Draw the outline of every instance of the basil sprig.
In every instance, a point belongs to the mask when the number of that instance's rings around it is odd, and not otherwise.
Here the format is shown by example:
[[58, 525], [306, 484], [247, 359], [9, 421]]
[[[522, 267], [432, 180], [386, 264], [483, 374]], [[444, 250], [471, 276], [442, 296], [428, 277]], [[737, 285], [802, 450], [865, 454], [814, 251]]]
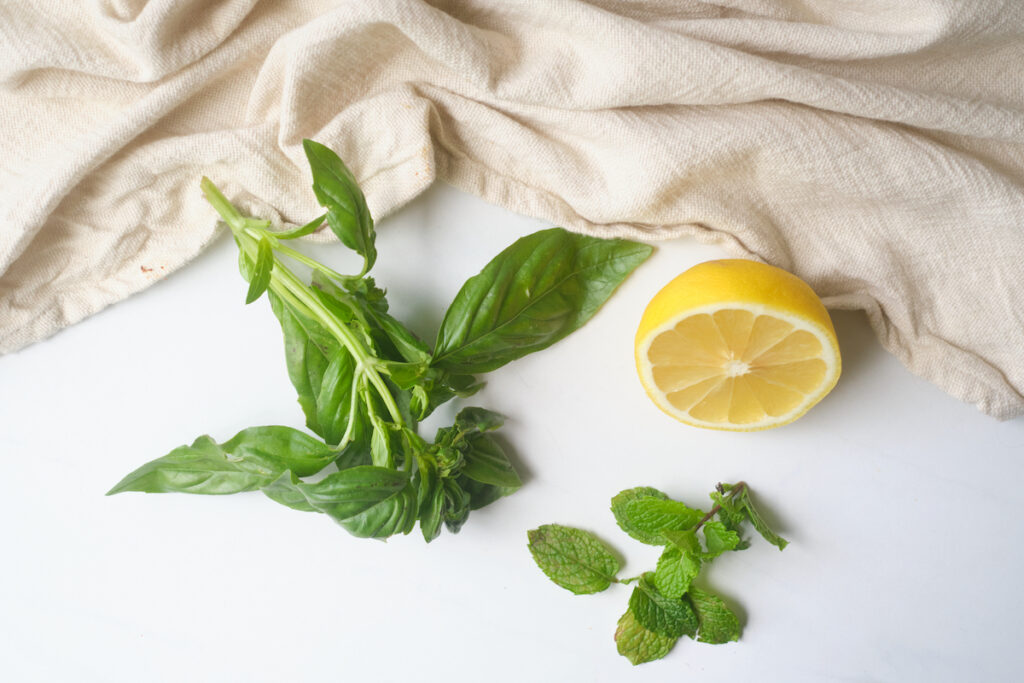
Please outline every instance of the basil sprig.
[[665, 493], [650, 487], [629, 488], [612, 498], [611, 509], [621, 529], [643, 543], [664, 547], [655, 570], [625, 580], [616, 577], [620, 564], [615, 554], [595, 535], [580, 529], [550, 524], [528, 532], [529, 548], [538, 566], [553, 582], [577, 595], [601, 592], [614, 583], [635, 583], [625, 614], [620, 618], [614, 635], [619, 653], [635, 665], [665, 657], [683, 635], [708, 644], [721, 644], [738, 640], [742, 631], [740, 620], [721, 598], [693, 584], [704, 567], [724, 552], [742, 550], [750, 546], [739, 534], [747, 521], [766, 540], [782, 550], [788, 543], [770, 529], [753, 505], [747, 483], [719, 484], [711, 495], [714, 506], [707, 513], [670, 499]]
[[[492, 432], [503, 424], [502, 416], [483, 408], [466, 408], [430, 442], [419, 435], [418, 423], [452, 397], [472, 395], [484, 385], [475, 376], [555, 343], [586, 322], [630, 273], [651, 254], [652, 247], [628, 241], [599, 239], [552, 228], [521, 238], [498, 255], [462, 287], [445, 315], [433, 349], [389, 313], [385, 294], [368, 274], [377, 259], [374, 223], [361, 190], [343, 161], [326, 146], [306, 139], [304, 149], [312, 170], [314, 194], [327, 212], [303, 226], [283, 232], [270, 230], [270, 222], [242, 215], [209, 179], [203, 178], [200, 188], [232, 232], [239, 250], [239, 267], [248, 284], [246, 304], [266, 296], [283, 330], [286, 365], [308, 428], [320, 438], [286, 427], [253, 427], [220, 444], [206, 435], [134, 470], [110, 491], [176, 492], [222, 494], [259, 490], [274, 501], [297, 510], [324, 513], [356, 536], [378, 538], [410, 533], [417, 521], [427, 542], [437, 537], [443, 526], [456, 533], [471, 512], [517, 490], [523, 483]], [[316, 231], [325, 222], [342, 243], [364, 257], [358, 275], [342, 275], [285, 244]], [[313, 270], [308, 283], [288, 267], [291, 261]]]

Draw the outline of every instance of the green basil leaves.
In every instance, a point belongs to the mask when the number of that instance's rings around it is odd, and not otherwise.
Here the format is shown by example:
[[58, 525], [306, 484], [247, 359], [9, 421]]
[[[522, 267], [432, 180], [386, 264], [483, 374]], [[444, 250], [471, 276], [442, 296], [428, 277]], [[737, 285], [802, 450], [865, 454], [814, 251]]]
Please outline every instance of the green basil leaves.
[[305, 476], [316, 474], [334, 461], [336, 453], [323, 443], [299, 431], [286, 427], [257, 427], [244, 430], [225, 443], [218, 444], [208, 436], [201, 436], [190, 445], [177, 448], [161, 458], [150, 462], [130, 473], [109, 491], [108, 495], [126, 491], [225, 494], [257, 490], [277, 479], [286, 470]]
[[551, 228], [521, 238], [494, 258], [479, 274], [469, 279], [455, 297], [442, 322], [433, 354], [433, 365], [459, 373], [489, 372], [525, 355], [548, 347], [585, 323], [598, 309], [627, 275], [651, 254], [650, 246], [622, 240], [607, 240], [570, 233], [560, 228]]
[[321, 205], [327, 209], [326, 219], [330, 228], [343, 244], [360, 254], [364, 259], [363, 275], [369, 271], [376, 261], [375, 233], [373, 221], [363, 194], [351, 172], [337, 155], [324, 145], [311, 140], [304, 140], [303, 147], [312, 170], [314, 192]]
[[[463, 286], [444, 317], [434, 350], [389, 313], [385, 293], [367, 274], [377, 260], [374, 224], [363, 194], [350, 170], [332, 150], [308, 139], [302, 144], [312, 172], [313, 192], [326, 212], [301, 227], [273, 233], [268, 221], [243, 216], [208, 178], [201, 182], [202, 191], [230, 229], [239, 249], [239, 267], [248, 284], [246, 304], [266, 295], [282, 329], [286, 366], [308, 429], [320, 438], [286, 427], [253, 427], [219, 445], [207, 436], [138, 468], [109, 492], [131, 491], [222, 494], [261, 490], [269, 499], [295, 510], [325, 514], [357, 537], [380, 538], [410, 533], [418, 522], [425, 541], [435, 539], [443, 527], [457, 533], [473, 511], [517, 490], [523, 483], [494, 433], [503, 423], [502, 416], [483, 408], [465, 407], [450, 427], [439, 429], [432, 443], [419, 435], [417, 423], [454, 396], [470, 396], [484, 384], [475, 376], [554, 343], [586, 322], [636, 266], [649, 256], [652, 248], [632, 242], [585, 237], [555, 228], [524, 237], [498, 255]], [[356, 275], [342, 275], [283, 243], [314, 232], [325, 221], [340, 241], [363, 257], [363, 269]], [[291, 261], [313, 270], [308, 283], [289, 268]]]

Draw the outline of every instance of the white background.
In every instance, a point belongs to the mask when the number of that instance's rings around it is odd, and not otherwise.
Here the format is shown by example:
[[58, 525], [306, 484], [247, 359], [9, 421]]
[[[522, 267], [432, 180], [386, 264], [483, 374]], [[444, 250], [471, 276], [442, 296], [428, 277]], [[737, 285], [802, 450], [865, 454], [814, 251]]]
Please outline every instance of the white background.
[[[6, 681], [786, 681], [1016, 681], [1024, 675], [1020, 620], [1024, 605], [1021, 482], [1024, 471], [1024, 420], [998, 423], [911, 374], [881, 349], [860, 313], [835, 313], [845, 370], [835, 391], [800, 421], [781, 429], [745, 435], [704, 431], [673, 422], [648, 402], [634, 373], [631, 341], [644, 305], [663, 284], [690, 265], [726, 254], [690, 241], [665, 242], [588, 325], [559, 344], [488, 375], [488, 388], [469, 401], [508, 415], [504, 435], [527, 482], [522, 491], [472, 515], [462, 532], [425, 545], [417, 532], [385, 543], [352, 538], [327, 518], [280, 507], [258, 493], [221, 497], [129, 494], [102, 496], [126, 472], [205, 432], [223, 441], [245, 426], [303, 423], [283, 363], [280, 333], [265, 301], [246, 307], [233, 244], [224, 235], [194, 263], [143, 293], [20, 353], [0, 358], [0, 544], [0, 678]], [[757, 499], [791, 544], [783, 553], [755, 538], [750, 550], [720, 558], [706, 571], [707, 585], [727, 597], [746, 620], [741, 642], [716, 647], [683, 640], [666, 659], [634, 669], [616, 653], [612, 635], [629, 590], [616, 585], [601, 595], [575, 597], [546, 580], [526, 550], [526, 530], [548, 521], [580, 526], [598, 533], [624, 556], [624, 577], [652, 568], [658, 552], [619, 532], [608, 509], [609, 497], [628, 486], [651, 485], [698, 506], [716, 481], [748, 480]], [[513, 239], [543, 225], [439, 185], [379, 226], [377, 274], [398, 316], [430, 339], [459, 285]], [[341, 268], [356, 264], [337, 244], [306, 249]], [[427, 434], [454, 413], [455, 404], [423, 429]]]

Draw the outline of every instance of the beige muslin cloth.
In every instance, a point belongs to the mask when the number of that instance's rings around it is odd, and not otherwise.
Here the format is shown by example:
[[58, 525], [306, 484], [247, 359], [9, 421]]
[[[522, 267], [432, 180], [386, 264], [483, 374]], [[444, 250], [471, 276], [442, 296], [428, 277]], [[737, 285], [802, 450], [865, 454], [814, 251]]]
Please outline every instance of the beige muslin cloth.
[[999, 419], [1024, 414], [1024, 4], [1014, 0], [447, 0], [232, 0], [1, 0], [0, 22], [0, 352], [15, 351], [142, 289], [193, 258], [215, 233], [215, 217], [196, 188], [205, 173], [248, 207], [302, 223], [316, 214], [300, 142], [310, 136], [336, 149], [359, 177], [378, 218], [410, 200], [438, 178], [505, 207], [589, 233], [647, 238], [693, 235], [790, 270], [810, 282], [832, 308], [865, 308], [882, 344], [913, 371]]

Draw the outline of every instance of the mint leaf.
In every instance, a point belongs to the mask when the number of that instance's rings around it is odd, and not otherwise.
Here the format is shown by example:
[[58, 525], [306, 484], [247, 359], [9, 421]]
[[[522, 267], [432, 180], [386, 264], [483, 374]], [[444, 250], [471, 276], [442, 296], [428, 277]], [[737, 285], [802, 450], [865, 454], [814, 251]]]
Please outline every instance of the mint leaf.
[[[673, 543], [665, 549], [658, 561], [653, 580], [654, 584], [661, 593], [668, 597], [677, 599], [682, 597], [688, 590], [693, 579], [699, 574], [701, 567], [700, 550], [684, 549]], [[686, 532], [691, 535], [696, 543], [694, 532]]]
[[[743, 523], [747, 518], [745, 511], [730, 497], [726, 497], [722, 492], [714, 491], [709, 495], [715, 505], [719, 506], [720, 509], [715, 514], [728, 530], [739, 532]], [[747, 544], [741, 547], [747, 547]]]
[[[704, 515], [702, 511], [693, 509], [680, 502], [668, 499], [661, 499], [650, 497], [641, 497], [629, 502], [625, 505], [624, 515], [630, 528], [649, 538], [657, 538], [663, 530], [682, 530], [694, 527]], [[664, 539], [659, 539], [655, 543], [664, 543]]]
[[742, 630], [738, 618], [725, 604], [719, 597], [696, 588], [691, 588], [688, 597], [699, 619], [698, 641], [713, 644], [719, 644], [738, 640]]
[[617, 581], [615, 575], [619, 569], [619, 561], [599, 539], [592, 534], [583, 530], [549, 523], [528, 532], [529, 548], [538, 566], [554, 583], [578, 595], [600, 592], [608, 588], [611, 583]]
[[750, 520], [753, 527], [765, 540], [783, 550], [788, 542], [774, 532], [760, 516], [753, 504], [748, 492], [749, 488], [745, 487], [740, 496], [740, 504], [745, 511]]
[[628, 610], [619, 620], [614, 636], [619, 654], [627, 658], [634, 666], [662, 658], [668, 654], [674, 646], [678, 639], [654, 633], [640, 624], [632, 610]]
[[[722, 599], [693, 585], [704, 565], [727, 551], [744, 549], [749, 545], [740, 535], [747, 521], [769, 541], [781, 548], [787, 543], [767, 527], [751, 501], [748, 485], [743, 481], [733, 484], [720, 483], [710, 496], [715, 504], [709, 515], [671, 499], [661, 491], [650, 487], [638, 487], [621, 491], [611, 500], [611, 509], [620, 527], [631, 536], [645, 543], [664, 546], [654, 571], [617, 581], [624, 584], [636, 583], [629, 597], [629, 608], [619, 620], [615, 635], [618, 652], [636, 665], [664, 657], [681, 637], [686, 636], [711, 645], [739, 640], [742, 629], [739, 618]], [[572, 559], [553, 552], [555, 566], [548, 569], [534, 547], [534, 534], [546, 529], [573, 536], [566, 539], [566, 545], [587, 541], [602, 547], [597, 539], [579, 530], [551, 525], [531, 532], [531, 550], [544, 571], [556, 582], [576, 592], [590, 592], [578, 588], [577, 584], [595, 577], [580, 575], [592, 570], [577, 558], [584, 553], [577, 549]], [[606, 571], [597, 571], [595, 590], [604, 590], [614, 578]], [[619, 567], [613, 558], [608, 558], [615, 570]], [[547, 545], [558, 545], [547, 539]]]
[[660, 535], [646, 532], [634, 526], [626, 513], [626, 508], [632, 501], [647, 498], [667, 500], [668, 496], [664, 493], [652, 487], [637, 487], [622, 491], [611, 499], [611, 510], [620, 528], [636, 540], [651, 545], [660, 545], [664, 543]]
[[684, 551], [697, 555], [701, 554], [701, 547], [696, 535], [696, 532], [692, 530], [681, 531], [671, 530], [665, 530], [660, 533], [666, 541]]
[[629, 608], [638, 622], [647, 629], [659, 635], [677, 638], [683, 635], [692, 637], [696, 635], [698, 626], [698, 619], [691, 604], [683, 600], [670, 598], [662, 594], [652, 582], [653, 574], [647, 573], [640, 580], [630, 597]]
[[737, 532], [729, 529], [721, 522], [706, 522], [702, 528], [705, 540], [707, 551], [704, 555], [704, 559], [711, 559], [720, 555], [724, 552], [737, 549], [740, 542], [740, 538]]

